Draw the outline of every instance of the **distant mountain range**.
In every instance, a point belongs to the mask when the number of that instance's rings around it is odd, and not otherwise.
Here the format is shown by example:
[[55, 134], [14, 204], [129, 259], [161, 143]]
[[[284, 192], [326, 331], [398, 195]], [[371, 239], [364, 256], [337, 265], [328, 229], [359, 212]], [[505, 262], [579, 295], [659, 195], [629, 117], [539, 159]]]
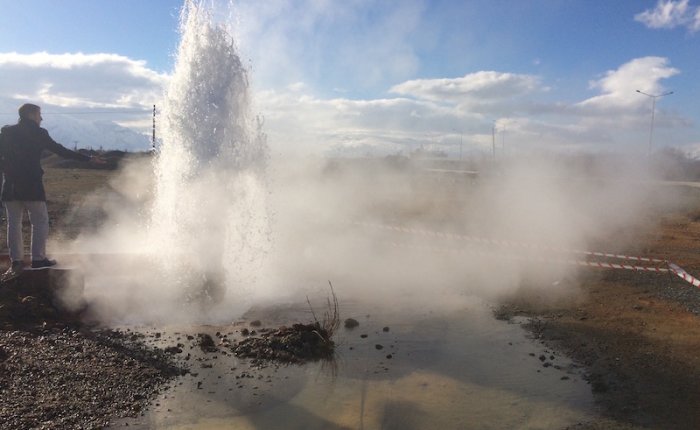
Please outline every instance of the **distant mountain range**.
[[98, 150], [115, 150], [133, 152], [149, 150], [152, 146], [150, 137], [134, 130], [120, 125], [115, 122], [102, 120], [100, 121], [84, 120], [66, 115], [61, 117], [59, 121], [54, 121], [50, 124], [42, 124], [49, 132], [53, 139], [70, 149], [80, 148]]

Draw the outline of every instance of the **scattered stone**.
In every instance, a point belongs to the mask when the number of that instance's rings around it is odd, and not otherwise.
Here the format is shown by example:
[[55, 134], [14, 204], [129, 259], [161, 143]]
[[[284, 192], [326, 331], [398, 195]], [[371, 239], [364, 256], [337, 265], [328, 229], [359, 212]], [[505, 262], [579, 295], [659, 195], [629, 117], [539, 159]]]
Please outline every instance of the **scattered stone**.
[[250, 326], [255, 327], [260, 327], [262, 324], [260, 320], [255, 320], [251, 322], [250, 321]]
[[180, 347], [176, 346], [171, 346], [164, 349], [165, 352], [171, 354], [178, 354], [183, 352], [183, 351]]
[[607, 384], [602, 381], [593, 381], [592, 384], [592, 391], [595, 392], [601, 393], [606, 392], [608, 391], [608, 387]]
[[383, 327], [382, 331], [385, 332], [389, 332], [390, 328], [388, 326], [384, 326], [386, 327]]
[[200, 333], [197, 335], [198, 339], [198, 343], [202, 351], [207, 352], [215, 352], [218, 350], [211, 336], [205, 333]]
[[376, 344], [375, 347], [377, 350], [382, 350], [384, 348], [383, 345], [379, 344]]
[[347, 329], [351, 329], [356, 327], [359, 326], [359, 322], [355, 319], [351, 318], [347, 318], [344, 322], [344, 327]]
[[247, 328], [243, 328], [241, 331], [241, 334], [244, 336], [249, 336], [250, 332]]
[[392, 359], [393, 357], [393, 355], [391, 354], [389, 354], [387, 355], [386, 356], [387, 359]]
[[366, 338], [369, 336], [366, 334], [361, 334], [360, 337], [362, 338]]

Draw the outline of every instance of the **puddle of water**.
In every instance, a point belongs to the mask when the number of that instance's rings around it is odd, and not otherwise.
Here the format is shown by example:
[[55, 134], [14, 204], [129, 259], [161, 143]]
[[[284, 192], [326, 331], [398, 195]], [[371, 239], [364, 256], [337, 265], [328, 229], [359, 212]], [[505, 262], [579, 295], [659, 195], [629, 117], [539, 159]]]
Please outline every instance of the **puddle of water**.
[[[594, 418], [591, 390], [578, 369], [566, 358], [551, 351], [527, 337], [519, 322], [510, 323], [493, 319], [487, 307], [474, 307], [446, 313], [385, 311], [356, 303], [342, 306], [341, 315], [355, 317], [361, 325], [351, 330], [340, 328], [335, 338], [337, 345], [337, 361], [284, 366], [272, 365], [255, 366], [248, 360], [240, 360], [222, 348], [217, 353], [203, 353], [189, 336], [204, 332], [216, 339], [240, 340], [242, 326], [210, 326], [158, 329], [163, 334], [157, 339], [152, 331], [146, 330], [148, 339], [160, 346], [184, 345], [180, 358], [190, 355], [191, 374], [179, 379], [155, 401], [144, 417], [119, 423], [131, 428], [180, 429], [467, 429], [557, 429]], [[286, 308], [262, 309], [248, 315], [248, 321], [260, 319], [264, 327], [275, 328], [280, 325], [312, 320], [307, 306], [291, 306]]]

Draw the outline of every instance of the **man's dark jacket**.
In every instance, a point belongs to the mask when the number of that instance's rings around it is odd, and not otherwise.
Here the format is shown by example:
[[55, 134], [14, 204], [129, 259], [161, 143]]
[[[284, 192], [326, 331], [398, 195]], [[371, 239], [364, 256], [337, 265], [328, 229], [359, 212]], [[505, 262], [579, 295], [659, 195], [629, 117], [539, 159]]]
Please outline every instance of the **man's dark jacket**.
[[3, 180], [0, 201], [45, 201], [46, 197], [42, 179], [44, 173], [40, 162], [42, 151], [47, 150], [63, 157], [83, 161], [89, 161], [90, 157], [70, 150], [56, 142], [50, 137], [46, 129], [42, 128], [34, 121], [27, 119], [21, 119], [17, 124], [3, 127], [0, 133], [0, 167], [3, 173]]

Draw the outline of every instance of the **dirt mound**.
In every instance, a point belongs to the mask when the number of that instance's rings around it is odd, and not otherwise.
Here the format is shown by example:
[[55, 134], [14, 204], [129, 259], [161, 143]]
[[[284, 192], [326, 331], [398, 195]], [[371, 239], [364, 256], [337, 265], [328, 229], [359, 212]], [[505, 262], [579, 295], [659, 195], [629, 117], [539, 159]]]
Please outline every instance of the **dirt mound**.
[[260, 337], [250, 337], [243, 340], [231, 347], [231, 351], [238, 357], [262, 360], [271, 360], [286, 363], [293, 363], [298, 364], [325, 359], [332, 359], [334, 352], [334, 342], [330, 339], [331, 334], [317, 322], [309, 324], [295, 324], [290, 327], [283, 326], [278, 329], [262, 332]]

